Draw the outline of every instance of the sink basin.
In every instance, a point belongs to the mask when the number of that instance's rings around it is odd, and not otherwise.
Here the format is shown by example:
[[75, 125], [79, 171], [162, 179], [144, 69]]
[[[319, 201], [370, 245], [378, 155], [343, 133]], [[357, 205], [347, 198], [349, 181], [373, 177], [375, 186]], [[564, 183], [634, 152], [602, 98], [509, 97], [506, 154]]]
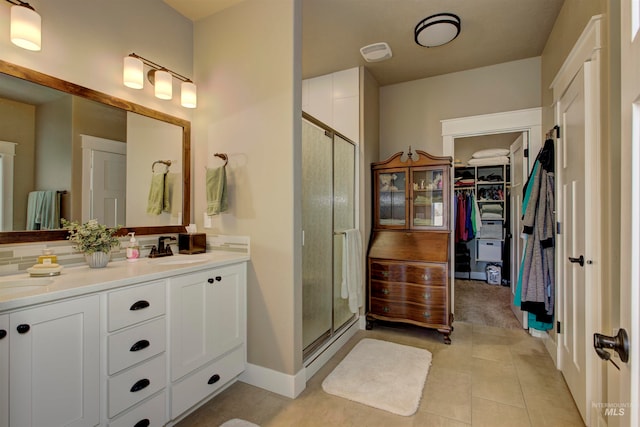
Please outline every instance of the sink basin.
[[34, 278], [14, 279], [0, 280], [0, 289], [10, 288], [14, 288], [21, 287], [19, 288], [27, 287], [32, 288], [37, 287], [46, 286], [52, 283], [54, 279], [45, 277], [46, 278]]
[[204, 262], [209, 260], [211, 257], [203, 256], [181, 255], [175, 255], [162, 258], [158, 258], [150, 259], [149, 263], [157, 265], [175, 266], [180, 265], [186, 265]]

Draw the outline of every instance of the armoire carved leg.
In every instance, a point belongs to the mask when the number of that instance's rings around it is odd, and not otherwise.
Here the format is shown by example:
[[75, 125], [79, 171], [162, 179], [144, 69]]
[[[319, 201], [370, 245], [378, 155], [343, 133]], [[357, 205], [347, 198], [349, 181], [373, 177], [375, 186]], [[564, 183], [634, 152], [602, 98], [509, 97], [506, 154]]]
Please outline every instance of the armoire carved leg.
[[366, 319], [366, 330], [372, 330], [375, 323], [375, 319], [368, 317]]
[[449, 345], [451, 344], [451, 340], [450, 336], [451, 330], [443, 330], [439, 329], [438, 331], [443, 335], [443, 338], [444, 344]]

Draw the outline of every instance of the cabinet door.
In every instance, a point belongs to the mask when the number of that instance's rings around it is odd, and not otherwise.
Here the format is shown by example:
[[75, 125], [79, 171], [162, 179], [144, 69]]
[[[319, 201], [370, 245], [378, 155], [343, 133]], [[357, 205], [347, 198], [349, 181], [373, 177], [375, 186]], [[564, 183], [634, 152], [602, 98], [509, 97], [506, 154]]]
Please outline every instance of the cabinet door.
[[407, 200], [407, 179], [408, 169], [399, 168], [395, 169], [386, 169], [382, 171], [376, 171], [374, 175], [375, 197], [376, 210], [374, 214], [375, 224], [375, 228], [392, 229], [402, 229], [407, 228], [407, 215], [408, 211]]
[[243, 344], [245, 340], [246, 320], [246, 265], [240, 264], [182, 276], [170, 280], [171, 379], [175, 381], [190, 372], [234, 348]]
[[448, 207], [450, 203], [449, 196], [449, 167], [436, 166], [438, 167], [417, 167], [412, 169], [411, 176], [411, 198], [410, 210], [411, 224], [410, 228], [417, 229], [448, 229], [449, 212]]
[[55, 303], [10, 314], [10, 336], [11, 342], [9, 363], [11, 367], [10, 388], [10, 426], [93, 426], [99, 424], [99, 362], [100, 358], [99, 321], [99, 296], [91, 296], [73, 300]]
[[8, 315], [0, 315], [0, 427], [9, 427], [9, 344], [9, 319]]

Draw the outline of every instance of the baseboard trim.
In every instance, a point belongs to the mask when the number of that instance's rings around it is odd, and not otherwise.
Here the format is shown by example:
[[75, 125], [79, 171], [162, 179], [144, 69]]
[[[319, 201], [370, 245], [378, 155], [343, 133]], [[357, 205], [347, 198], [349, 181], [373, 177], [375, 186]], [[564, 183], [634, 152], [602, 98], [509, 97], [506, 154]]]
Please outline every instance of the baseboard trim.
[[287, 374], [257, 365], [248, 363], [245, 371], [240, 375], [239, 380], [243, 382], [281, 395], [293, 399], [297, 397], [306, 387], [306, 377], [304, 368], [294, 375]]

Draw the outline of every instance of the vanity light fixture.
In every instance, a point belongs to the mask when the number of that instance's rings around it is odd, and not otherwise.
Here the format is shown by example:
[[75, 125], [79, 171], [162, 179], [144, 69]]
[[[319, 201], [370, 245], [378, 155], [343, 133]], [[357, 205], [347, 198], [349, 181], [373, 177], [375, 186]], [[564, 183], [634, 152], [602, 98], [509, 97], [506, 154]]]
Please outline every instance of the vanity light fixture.
[[11, 10], [10, 36], [12, 43], [27, 50], [36, 51], [41, 51], [41, 17], [32, 6], [27, 3], [20, 0], [5, 0], [12, 5]]
[[181, 105], [187, 108], [196, 108], [197, 104], [197, 100], [196, 85], [189, 79], [171, 70], [134, 53], [132, 53], [124, 58], [123, 81], [125, 86], [136, 89], [142, 89], [144, 85], [144, 64], [150, 68], [147, 74], [147, 78], [154, 86], [154, 92], [156, 97], [167, 100], [172, 99], [173, 77], [181, 81]]
[[426, 47], [434, 47], [443, 45], [450, 42], [460, 34], [461, 24], [460, 18], [456, 15], [451, 13], [439, 13], [428, 17], [420, 21], [416, 26], [414, 31], [415, 37], [415, 41], [418, 45]]

